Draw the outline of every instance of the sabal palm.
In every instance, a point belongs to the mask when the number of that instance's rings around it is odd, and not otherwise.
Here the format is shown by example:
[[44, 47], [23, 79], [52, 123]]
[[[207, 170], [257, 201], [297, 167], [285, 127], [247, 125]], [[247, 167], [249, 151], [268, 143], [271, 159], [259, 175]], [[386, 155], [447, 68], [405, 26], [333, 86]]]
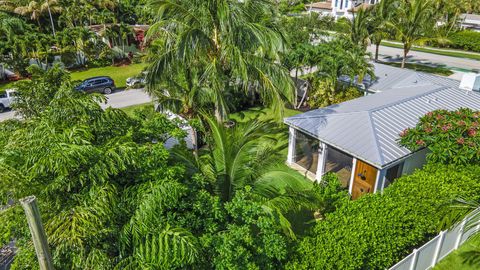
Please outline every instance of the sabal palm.
[[409, 1], [401, 1], [399, 6], [396, 10], [397, 12], [389, 25], [393, 27], [396, 32], [396, 34], [403, 44], [403, 51], [402, 68], [406, 67], [405, 66], [407, 55], [414, 44], [424, 41], [433, 39], [435, 39], [429, 36], [434, 28], [436, 22], [434, 14], [433, 5], [431, 0], [413, 0]]
[[293, 99], [293, 84], [287, 70], [278, 64], [279, 53], [284, 50], [284, 39], [281, 33], [276, 28], [271, 15], [272, 5], [271, 1], [261, 0], [254, 1], [220, 0], [151, 0], [150, 5], [156, 16], [156, 21], [147, 34], [150, 39], [158, 39], [162, 41], [162, 53], [157, 56], [149, 67], [149, 76], [148, 80], [151, 88], [161, 83], [164, 78], [163, 74], [168, 74], [173, 67], [194, 68], [200, 72], [198, 80], [203, 87], [210, 88], [212, 92], [212, 102], [215, 106], [217, 118], [221, 119], [226, 117], [228, 100], [224, 97], [229, 88], [242, 86], [246, 91], [256, 82], [260, 85], [258, 90], [265, 103], [271, 103], [278, 114], [282, 110], [284, 101]]

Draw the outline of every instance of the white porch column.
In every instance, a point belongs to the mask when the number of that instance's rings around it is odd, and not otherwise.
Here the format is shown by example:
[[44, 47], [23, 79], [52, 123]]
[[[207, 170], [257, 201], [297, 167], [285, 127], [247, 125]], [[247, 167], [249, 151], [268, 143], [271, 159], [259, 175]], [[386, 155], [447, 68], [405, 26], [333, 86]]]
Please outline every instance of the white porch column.
[[288, 147], [287, 164], [292, 165], [294, 162], [295, 164], [295, 157], [296, 139], [297, 130], [290, 126], [289, 129], [289, 142]]
[[387, 170], [385, 167], [384, 169], [380, 170], [379, 168], [377, 175], [376, 183], [374, 191], [374, 193], [379, 192], [383, 192], [385, 182], [385, 178]]
[[349, 194], [352, 194], [353, 184], [353, 180], [354, 182], [356, 168], [357, 158], [354, 157], [352, 163], [352, 168], [351, 177], [349, 183]]
[[321, 142], [320, 143], [318, 153], [318, 160], [316, 176], [316, 180], [317, 182], [321, 182], [321, 179], [325, 171], [325, 166], [328, 149], [327, 145], [325, 143]]

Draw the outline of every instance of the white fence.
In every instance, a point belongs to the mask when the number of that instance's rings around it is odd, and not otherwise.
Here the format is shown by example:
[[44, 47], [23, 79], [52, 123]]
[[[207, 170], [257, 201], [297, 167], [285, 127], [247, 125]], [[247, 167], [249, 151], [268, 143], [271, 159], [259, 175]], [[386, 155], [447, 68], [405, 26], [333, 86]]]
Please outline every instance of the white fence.
[[464, 230], [466, 222], [472, 217], [472, 214], [478, 214], [480, 211], [480, 207], [474, 211], [458, 225], [452, 229], [443, 231], [438, 235], [420, 248], [416, 249], [409, 255], [388, 270], [424, 270], [431, 269], [438, 262], [465, 242], [473, 233], [479, 229], [479, 228], [468, 230]]

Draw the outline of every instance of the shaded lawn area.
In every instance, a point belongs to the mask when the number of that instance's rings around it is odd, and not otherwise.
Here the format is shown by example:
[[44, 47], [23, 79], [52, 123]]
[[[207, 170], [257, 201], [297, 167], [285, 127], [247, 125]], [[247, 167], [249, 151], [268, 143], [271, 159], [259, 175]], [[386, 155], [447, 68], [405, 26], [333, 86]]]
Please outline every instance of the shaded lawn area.
[[[454, 73], [450, 70], [446, 68], [442, 67], [433, 67], [425, 65], [413, 63], [406, 63], [406, 64], [405, 68], [410, 69], [421, 72], [429, 73], [444, 76], [449, 76], [453, 74]], [[380, 63], [384, 64], [397, 67], [401, 67], [401, 63], [391, 62], [382, 62]]]
[[147, 65], [142, 63], [143, 64], [133, 64], [126, 66], [119, 66], [121, 67], [112, 66], [93, 68], [87, 70], [81, 71], [76, 71], [71, 73], [72, 80], [84, 80], [91, 77], [100, 76], [108, 76], [112, 78], [115, 82], [117, 88], [126, 88], [126, 79], [137, 75], [141, 73]]
[[470, 265], [464, 262], [464, 258], [462, 255], [463, 252], [475, 250], [480, 250], [480, 238], [476, 237], [471, 239], [466, 242], [457, 250], [451, 253], [446, 257], [439, 262], [432, 270], [476, 270], [480, 269], [480, 265]]
[[120, 109], [123, 111], [128, 115], [131, 116], [133, 116], [135, 111], [138, 110], [145, 108], [151, 107], [153, 110], [154, 105], [153, 102], [148, 102], [150, 103], [147, 103], [135, 105], [130, 106], [122, 108]]

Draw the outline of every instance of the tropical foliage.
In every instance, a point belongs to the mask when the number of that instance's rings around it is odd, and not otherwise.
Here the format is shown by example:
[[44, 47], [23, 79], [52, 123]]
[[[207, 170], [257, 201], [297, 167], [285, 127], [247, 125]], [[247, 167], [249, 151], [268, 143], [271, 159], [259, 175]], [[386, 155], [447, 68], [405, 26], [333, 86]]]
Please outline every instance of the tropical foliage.
[[428, 157], [431, 162], [449, 164], [476, 164], [480, 161], [479, 150], [479, 136], [478, 131], [480, 123], [479, 119], [480, 114], [469, 109], [462, 109], [455, 111], [440, 110], [427, 113], [424, 117], [422, 117], [416, 127], [404, 130], [401, 134], [401, 138], [400, 143], [406, 146], [412, 150], [417, 150], [425, 147], [430, 150]]
[[389, 268], [411, 252], [413, 248], [420, 246], [427, 241], [441, 229], [439, 225], [443, 222], [445, 215], [450, 210], [443, 207], [459, 196], [471, 199], [478, 199], [480, 192], [479, 178], [480, 168], [476, 166], [461, 167], [453, 165], [440, 165], [434, 164], [416, 172], [409, 176], [404, 176], [398, 179], [381, 194], [372, 194], [344, 204], [334, 212], [326, 215], [324, 220], [317, 223], [311, 233], [300, 242], [293, 260], [288, 264], [287, 269], [384, 269]]

